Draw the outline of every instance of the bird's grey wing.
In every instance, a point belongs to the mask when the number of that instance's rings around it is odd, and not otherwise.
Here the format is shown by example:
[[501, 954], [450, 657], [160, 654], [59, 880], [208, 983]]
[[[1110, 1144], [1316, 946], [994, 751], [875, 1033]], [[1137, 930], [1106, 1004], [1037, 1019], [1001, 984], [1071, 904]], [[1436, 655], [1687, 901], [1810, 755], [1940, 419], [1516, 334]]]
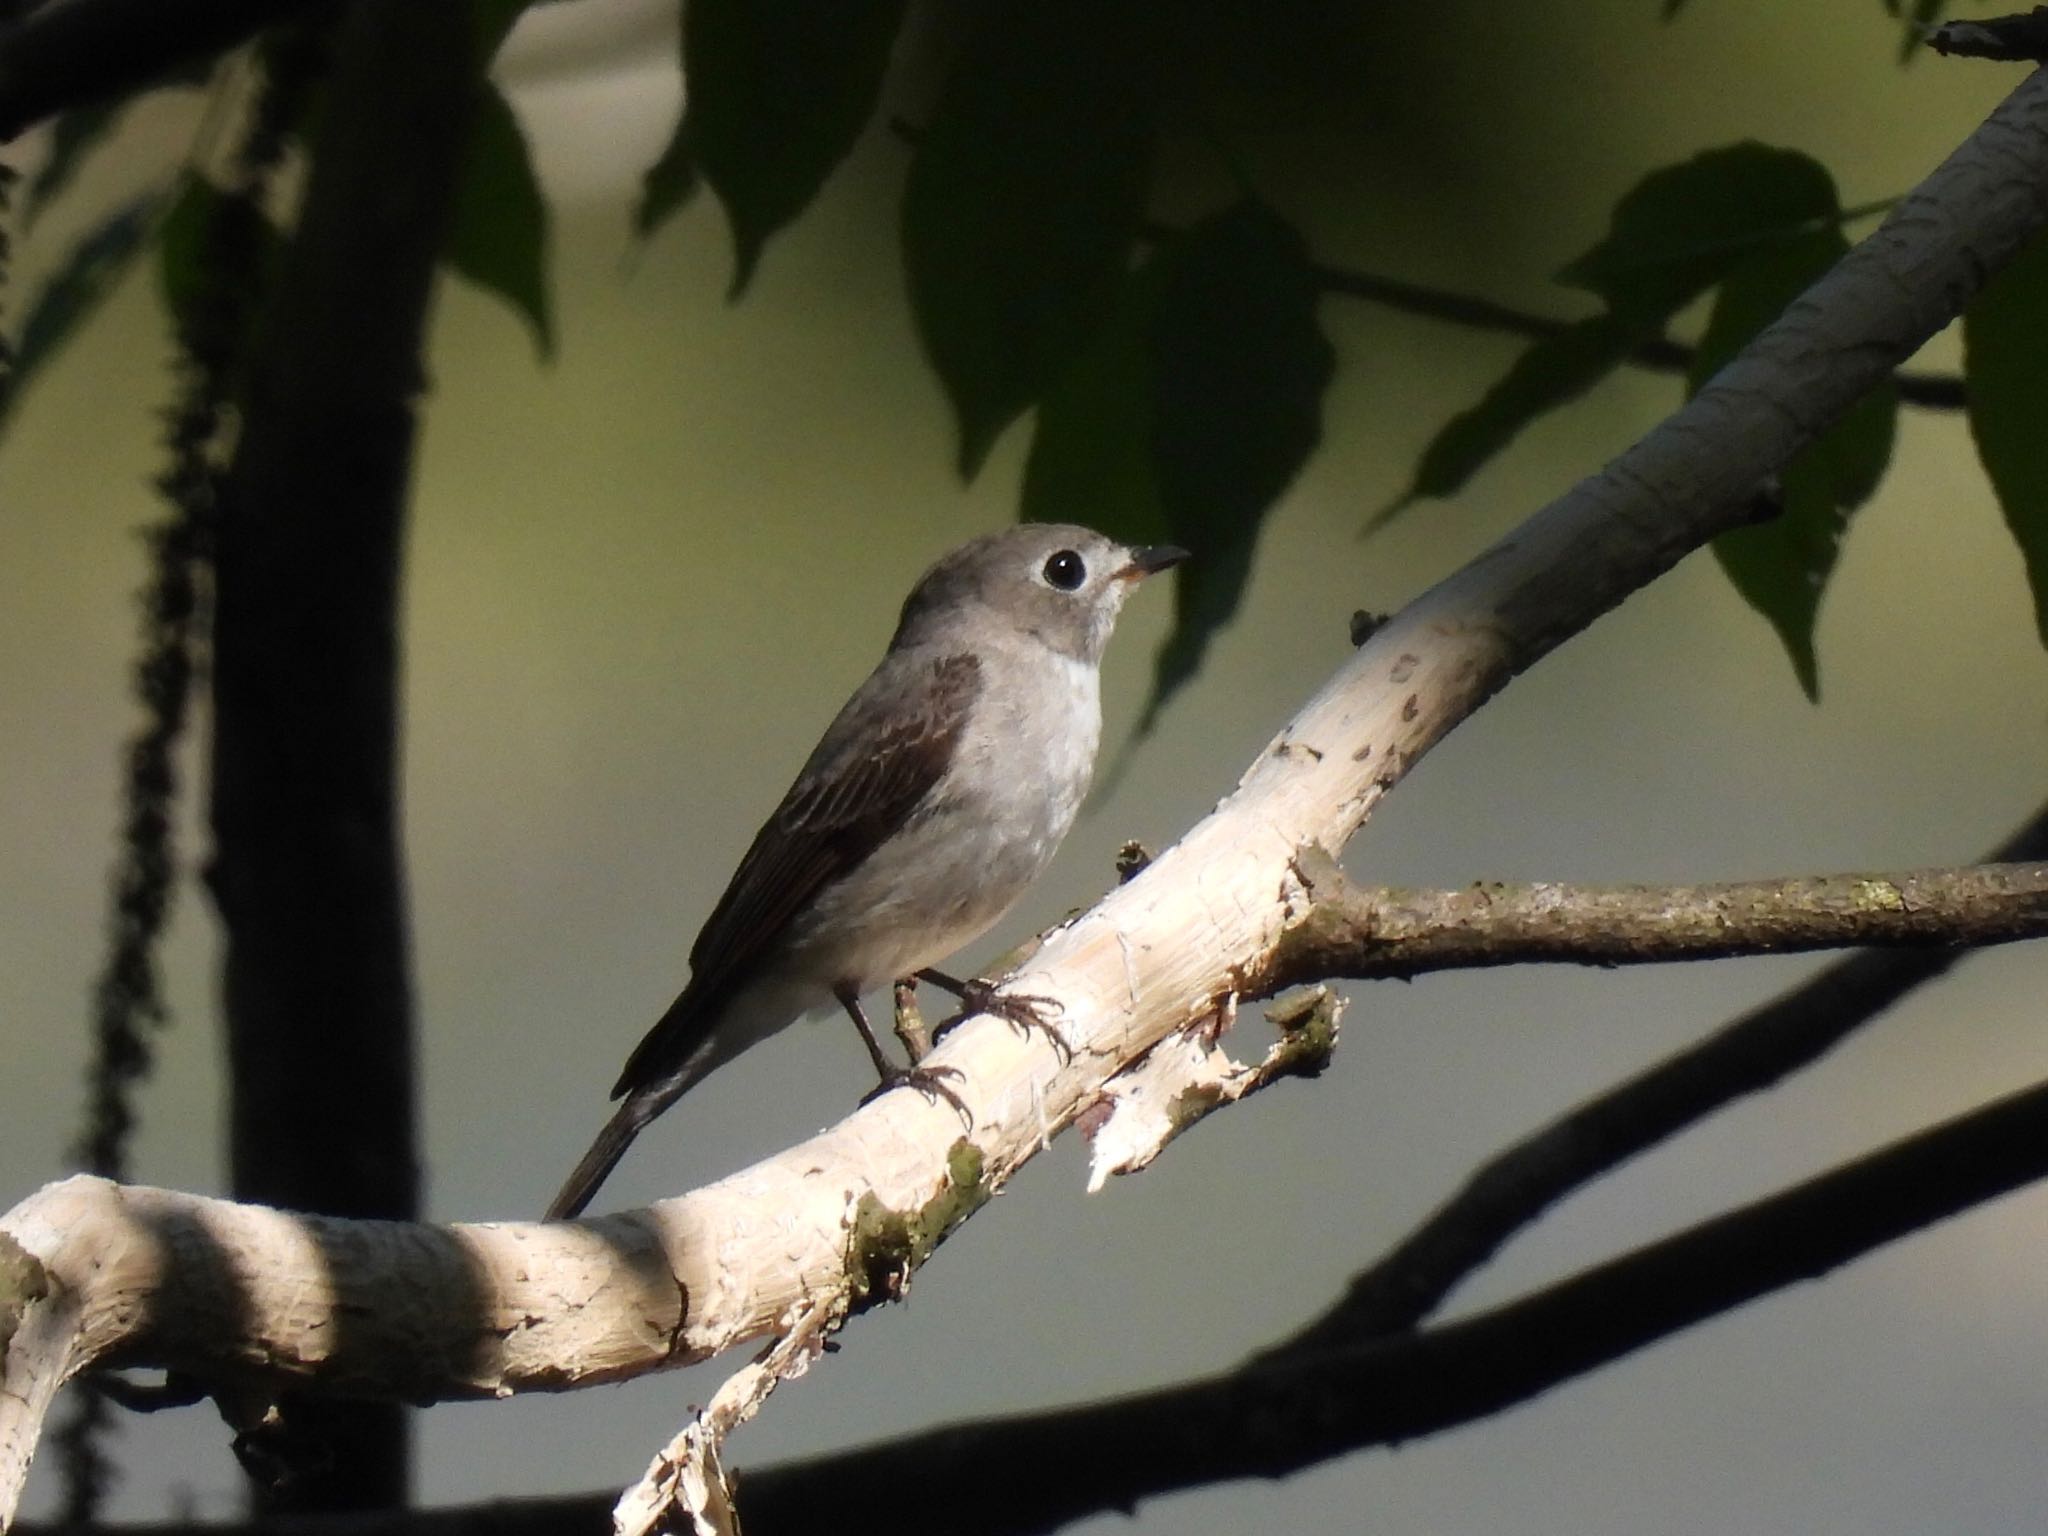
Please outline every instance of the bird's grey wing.
[[938, 656], [893, 655], [840, 713], [788, 792], [756, 836], [691, 949], [691, 982], [630, 1056], [613, 1091], [614, 1099], [679, 1070], [715, 1022], [726, 996], [785, 931], [792, 918], [831, 880], [855, 867], [903, 822], [944, 772], [981, 685], [979, 661], [969, 653]]

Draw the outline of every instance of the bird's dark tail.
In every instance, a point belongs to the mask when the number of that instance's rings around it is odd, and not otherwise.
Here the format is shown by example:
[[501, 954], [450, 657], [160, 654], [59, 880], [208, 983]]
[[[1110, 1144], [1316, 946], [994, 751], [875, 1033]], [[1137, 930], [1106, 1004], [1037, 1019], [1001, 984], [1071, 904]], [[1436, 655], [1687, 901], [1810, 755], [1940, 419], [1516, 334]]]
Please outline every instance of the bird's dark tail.
[[636, 1092], [628, 1095], [610, 1118], [549, 1206], [544, 1219], [551, 1221], [572, 1219], [581, 1213], [642, 1129], [674, 1099], [674, 1093], [666, 1096]]

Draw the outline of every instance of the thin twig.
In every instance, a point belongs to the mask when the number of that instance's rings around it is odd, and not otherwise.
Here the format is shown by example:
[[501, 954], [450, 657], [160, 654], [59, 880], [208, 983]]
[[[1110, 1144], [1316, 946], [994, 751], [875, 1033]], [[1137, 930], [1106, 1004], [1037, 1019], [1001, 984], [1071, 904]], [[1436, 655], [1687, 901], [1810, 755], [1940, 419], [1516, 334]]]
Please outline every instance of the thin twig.
[[[1387, 305], [1407, 312], [1464, 326], [1534, 339], [1546, 339], [1562, 334], [1571, 322], [1523, 311], [1491, 301], [1325, 264], [1317, 264], [1314, 275], [1323, 291]], [[1893, 377], [1901, 402], [1925, 409], [1955, 412], [1967, 408], [1966, 383], [1960, 376], [1901, 369]], [[1652, 372], [1687, 374], [1696, 360], [1697, 348], [1661, 335], [1640, 343], [1629, 353], [1628, 362]]]
[[[1572, 322], [1519, 309], [1490, 300], [1324, 262], [1313, 263], [1312, 276], [1321, 292], [1383, 305], [1410, 314], [1471, 328], [1534, 340], [1552, 339], [1568, 330]], [[1898, 369], [1893, 378], [1901, 402], [1924, 409], [1954, 412], [1967, 408], [1966, 382], [1957, 375]], [[1630, 364], [1655, 372], [1682, 374], [1689, 372], [1698, 356], [1696, 347], [1660, 335], [1641, 342], [1628, 354]], [[1151, 221], [1140, 230], [1144, 238], [1156, 241], [1170, 239], [1180, 232], [1175, 226]]]

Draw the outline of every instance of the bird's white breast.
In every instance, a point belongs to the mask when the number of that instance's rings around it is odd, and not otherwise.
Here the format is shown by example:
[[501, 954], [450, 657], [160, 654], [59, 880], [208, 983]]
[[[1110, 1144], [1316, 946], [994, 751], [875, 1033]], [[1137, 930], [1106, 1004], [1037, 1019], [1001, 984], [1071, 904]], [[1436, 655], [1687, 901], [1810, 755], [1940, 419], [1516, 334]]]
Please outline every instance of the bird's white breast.
[[1098, 668], [1029, 642], [983, 652], [983, 686], [957, 744], [953, 764], [904, 827], [822, 896], [802, 925], [806, 965], [869, 989], [939, 961], [992, 926], [1043, 871], [1072, 825], [1091, 782], [1101, 726]]

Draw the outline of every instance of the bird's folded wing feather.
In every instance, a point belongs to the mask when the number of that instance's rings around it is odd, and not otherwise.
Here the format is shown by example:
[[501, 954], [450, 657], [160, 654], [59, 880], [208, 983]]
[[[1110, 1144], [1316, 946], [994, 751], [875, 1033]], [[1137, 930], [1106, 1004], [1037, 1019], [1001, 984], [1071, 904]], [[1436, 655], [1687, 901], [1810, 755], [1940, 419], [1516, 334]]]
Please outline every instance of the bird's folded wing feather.
[[679, 1069], [716, 1021], [724, 996], [751, 972], [754, 962], [780, 939], [794, 916], [829, 882], [855, 867], [904, 822], [945, 771], [980, 687], [980, 664], [972, 654], [891, 656], [839, 714], [786, 795], [756, 836], [691, 949], [691, 982], [630, 1056], [613, 1091], [614, 1099]]

